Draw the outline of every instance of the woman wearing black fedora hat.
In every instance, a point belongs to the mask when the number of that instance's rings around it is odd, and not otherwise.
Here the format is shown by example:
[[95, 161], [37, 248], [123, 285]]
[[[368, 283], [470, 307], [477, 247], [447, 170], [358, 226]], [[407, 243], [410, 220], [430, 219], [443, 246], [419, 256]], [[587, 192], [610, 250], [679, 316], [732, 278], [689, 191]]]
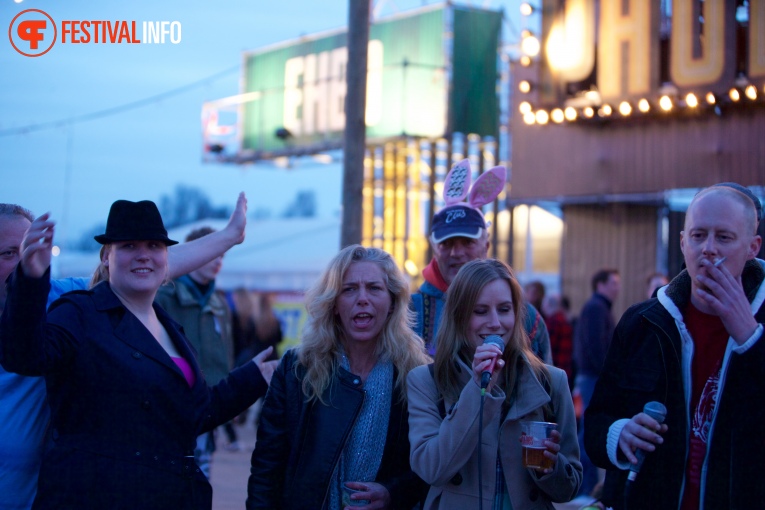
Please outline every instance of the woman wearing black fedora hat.
[[54, 227], [45, 215], [39, 219], [46, 226], [37, 238], [24, 238], [21, 261], [10, 279], [6, 308], [0, 321], [0, 362], [6, 370], [30, 376], [45, 376], [51, 410], [53, 447], [44, 455], [34, 509], [211, 509], [212, 488], [194, 463], [193, 452], [196, 436], [232, 419], [265, 393], [272, 366], [257, 360], [233, 371], [228, 378], [209, 390], [179, 326], [158, 306], [153, 304], [155, 294], [167, 276], [167, 246], [172, 245], [154, 202], [119, 201], [112, 204], [105, 233], [95, 238], [104, 245], [102, 263], [108, 270], [108, 280], [89, 290], [66, 294], [45, 313]]

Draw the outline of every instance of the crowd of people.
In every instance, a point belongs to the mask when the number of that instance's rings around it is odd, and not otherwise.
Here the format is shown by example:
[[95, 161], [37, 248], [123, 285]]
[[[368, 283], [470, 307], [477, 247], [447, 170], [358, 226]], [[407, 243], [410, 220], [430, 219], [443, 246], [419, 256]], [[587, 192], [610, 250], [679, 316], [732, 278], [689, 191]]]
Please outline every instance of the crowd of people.
[[[298, 346], [278, 352], [282, 334], [268, 296], [239, 291], [225, 294], [214, 286], [225, 252], [243, 240], [247, 203], [241, 194], [227, 226], [218, 232], [206, 227], [190, 233], [183, 244], [170, 239], [154, 202], [117, 200], [109, 211], [97, 268], [91, 279], [50, 280], [50, 270], [55, 224], [47, 213], [37, 218], [19, 205], [0, 205], [0, 509], [212, 509], [212, 489], [208, 480], [217, 427], [225, 426], [229, 447], [238, 444], [232, 422], [263, 398], [247, 488], [246, 509], [553, 509], [553, 504], [591, 495], [595, 508], [636, 509], [757, 508], [765, 499], [757, 468], [765, 462], [765, 414], [755, 401], [765, 392], [763, 326], [765, 319], [765, 262], [759, 259], [762, 206], [755, 194], [733, 182], [702, 189], [689, 205], [680, 243], [686, 267], [672, 279], [658, 273], [647, 277], [647, 300], [631, 306], [618, 321], [611, 312], [622, 285], [618, 269], [604, 268], [592, 276], [592, 295], [575, 319], [565, 298], [536, 281], [522, 284], [507, 263], [489, 258], [489, 225], [480, 208], [494, 200], [506, 181], [502, 166], [484, 173], [473, 185], [467, 159], [450, 170], [444, 185], [445, 206], [433, 216], [428, 234], [433, 254], [418, 292], [410, 295], [408, 279], [385, 250], [353, 245], [340, 250], [305, 297], [307, 317]], [[551, 430], [531, 452], [530, 422]]]

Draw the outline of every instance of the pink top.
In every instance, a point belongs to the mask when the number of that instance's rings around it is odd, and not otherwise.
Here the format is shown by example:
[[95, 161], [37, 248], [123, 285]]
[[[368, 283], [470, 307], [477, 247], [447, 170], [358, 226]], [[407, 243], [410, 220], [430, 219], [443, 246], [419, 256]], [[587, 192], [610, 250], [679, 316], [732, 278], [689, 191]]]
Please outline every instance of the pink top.
[[190, 365], [184, 358], [180, 357], [171, 357], [171, 358], [182, 372], [190, 388], [194, 386], [195, 380], [195, 374]]

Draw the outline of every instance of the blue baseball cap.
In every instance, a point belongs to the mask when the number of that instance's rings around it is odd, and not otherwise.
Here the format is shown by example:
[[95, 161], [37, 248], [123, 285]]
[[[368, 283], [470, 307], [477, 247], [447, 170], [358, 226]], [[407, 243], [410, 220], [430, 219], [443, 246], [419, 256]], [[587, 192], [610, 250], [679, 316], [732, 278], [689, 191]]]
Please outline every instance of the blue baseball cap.
[[478, 209], [465, 205], [457, 204], [445, 208], [434, 215], [431, 230], [431, 237], [434, 243], [439, 243], [447, 239], [454, 237], [465, 237], [475, 239], [479, 238], [482, 233], [482, 229], [486, 229], [487, 225], [482, 213]]

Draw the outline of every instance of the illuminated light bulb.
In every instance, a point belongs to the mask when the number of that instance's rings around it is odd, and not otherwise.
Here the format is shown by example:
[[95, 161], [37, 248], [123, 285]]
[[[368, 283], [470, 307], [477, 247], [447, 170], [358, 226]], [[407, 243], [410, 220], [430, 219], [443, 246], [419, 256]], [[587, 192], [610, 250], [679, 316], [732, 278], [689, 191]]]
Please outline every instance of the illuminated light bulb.
[[588, 106], [584, 108], [583, 113], [587, 118], [592, 118], [594, 115], [594, 110], [592, 107]]
[[607, 104], [604, 104], [598, 112], [599, 116], [607, 117], [611, 115], [613, 111], [611, 106]]
[[687, 94], [685, 99], [686, 103], [687, 106], [691, 108], [695, 108], [699, 105], [698, 100], [694, 93], [690, 93], [688, 94]]
[[532, 111], [532, 107], [530, 103], [526, 101], [523, 102], [519, 104], [519, 112], [524, 115]]
[[529, 111], [529, 112], [525, 113], [523, 117], [524, 122], [528, 125], [533, 125], [536, 121], [536, 117], [533, 112]]
[[552, 110], [551, 114], [551, 118], [554, 122], [558, 124], [562, 123], [565, 119], [565, 115], [562, 109], [558, 108], [556, 108]]
[[529, 3], [525, 2], [520, 5], [520, 10], [521, 14], [525, 16], [529, 16], [533, 13], [534, 9], [533, 8]]
[[712, 105], [716, 103], [716, 99], [715, 95], [711, 92], [708, 92], [705, 98], [707, 103], [711, 105]]
[[523, 80], [519, 82], [518, 87], [519, 91], [523, 93], [527, 93], [531, 91], [531, 86], [530, 82], [526, 80]]
[[575, 108], [571, 107], [567, 107], [564, 112], [565, 118], [569, 121], [574, 121], [577, 117], [577, 112]]
[[672, 109], [673, 105], [671, 98], [665, 95], [660, 98], [659, 103], [660, 106], [662, 110], [666, 111], [670, 111]]
[[650, 104], [647, 99], [643, 98], [639, 100], [638, 104], [638, 108], [641, 112], [646, 113], [651, 110], [650, 109]]
[[527, 67], [531, 65], [531, 59], [528, 55], [524, 55], [520, 58], [520, 62], [522, 66]]
[[751, 100], [756, 100], [757, 98], [757, 92], [756, 87], [752, 86], [754, 85], [750, 85], [745, 88], [745, 95]]
[[58, 257], [60, 254], [61, 250], [59, 246], [55, 245], [54, 245], [51, 250], [51, 253], [53, 257]]
[[536, 113], [536, 122], [540, 124], [540, 125], [544, 125], [548, 123], [549, 119], [549, 115], [547, 111], [543, 110], [538, 110]]
[[531, 57], [534, 57], [539, 54], [540, 48], [540, 44], [539, 39], [529, 33], [527, 36], [523, 37], [521, 44], [521, 48], [523, 53]]
[[619, 112], [620, 112], [622, 116], [629, 116], [632, 112], [632, 106], [626, 101], [624, 101], [620, 103], [619, 108]]
[[738, 90], [734, 88], [731, 88], [729, 92], [729, 96], [732, 101], [736, 102], [740, 100], [740, 94]]

